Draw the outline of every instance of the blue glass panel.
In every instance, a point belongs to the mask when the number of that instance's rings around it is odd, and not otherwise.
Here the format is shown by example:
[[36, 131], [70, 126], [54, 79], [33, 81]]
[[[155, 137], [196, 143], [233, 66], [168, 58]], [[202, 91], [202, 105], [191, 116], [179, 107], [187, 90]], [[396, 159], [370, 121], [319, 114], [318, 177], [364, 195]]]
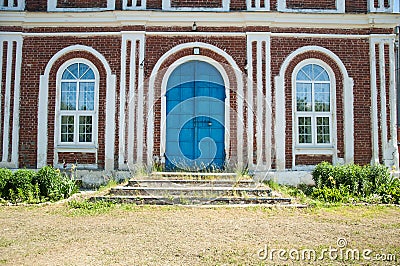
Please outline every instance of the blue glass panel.
[[78, 63], [73, 63], [75, 64], [70, 65], [67, 69], [69, 73], [73, 75], [74, 79], [77, 79], [79, 77], [78, 68]]
[[63, 110], [76, 110], [76, 101], [77, 87], [77, 83], [75, 82], [62, 82], [61, 85], [61, 100], [60, 109]]

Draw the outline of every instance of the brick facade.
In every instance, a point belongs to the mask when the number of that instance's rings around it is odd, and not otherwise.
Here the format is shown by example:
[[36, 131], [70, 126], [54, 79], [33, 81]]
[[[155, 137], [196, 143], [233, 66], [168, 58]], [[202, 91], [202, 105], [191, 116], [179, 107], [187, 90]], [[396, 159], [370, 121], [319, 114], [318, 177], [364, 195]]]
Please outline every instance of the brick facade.
[[[36, 168], [40, 161], [38, 138], [41, 91], [46, 83], [48, 87], [46, 107], [47, 118], [45, 164], [73, 163], [94, 165], [101, 170], [118, 170], [128, 166], [128, 160], [136, 164], [151, 164], [154, 156], [164, 156], [163, 114], [163, 90], [166, 86], [165, 73], [179, 60], [189, 57], [217, 63], [222, 68], [229, 86], [229, 98], [226, 102], [229, 115], [227, 161], [232, 164], [240, 162], [252, 168], [260, 167], [281, 170], [279, 159], [284, 161], [283, 168], [290, 169], [300, 166], [314, 165], [322, 161], [368, 164], [376, 155], [379, 162], [396, 164], [396, 159], [389, 154], [394, 136], [390, 105], [393, 89], [391, 67], [393, 56], [391, 41], [393, 30], [388, 21], [379, 25], [369, 24], [368, 19], [362, 20], [365, 25], [342, 25], [317, 23], [313, 28], [307, 22], [301, 23], [301, 14], [289, 14], [287, 22], [244, 21], [248, 16], [257, 21], [257, 12], [233, 12], [232, 27], [224, 21], [217, 21], [222, 13], [209, 13], [216, 21], [196, 20], [197, 30], [192, 30], [192, 23], [197, 19], [174, 17], [177, 21], [156, 21], [143, 22], [124, 18], [116, 22], [105, 21], [96, 26], [69, 25], [53, 26], [43, 23], [0, 25], [1, 49], [0, 147], [7, 147], [2, 163], [12, 162], [15, 154], [15, 126], [19, 121], [17, 167]], [[58, 147], [55, 140], [57, 92], [57, 72], [66, 61], [79, 58], [89, 60], [97, 69], [99, 74], [97, 143], [90, 149], [75, 147], [70, 151]], [[318, 59], [330, 67], [334, 77], [334, 141], [329, 147], [331, 154], [317, 145], [299, 153], [293, 144], [296, 139], [293, 118], [293, 73], [297, 65], [306, 59]], [[286, 0], [286, 9], [336, 9], [336, 0], [308, 1]], [[221, 8], [223, 1], [195, 0], [172, 0], [170, 8]], [[107, 1], [70, 1], [57, 1], [57, 8], [106, 8]], [[367, 0], [345, 1], [347, 13], [367, 13]], [[47, 1], [26, 0], [26, 13], [47, 11]], [[246, 0], [231, 0], [229, 8], [233, 11], [247, 10]], [[108, 110], [113, 110], [114, 118], [111, 122], [115, 137], [106, 134]], [[150, 0], [146, 2], [147, 9], [162, 9], [162, 0]], [[279, 1], [271, 0], [266, 16], [277, 11]], [[354, 98], [350, 114], [346, 93], [347, 89]], [[52, 60], [63, 49], [78, 47]], [[280, 151], [279, 134], [284, 133], [284, 147]], [[374, 117], [374, 95], [376, 91], [377, 118]], [[54, 12], [53, 16], [69, 16], [68, 12]], [[116, 10], [122, 10], [122, 1], [116, 1]], [[371, 35], [377, 36], [375, 46], [371, 46]], [[282, 98], [285, 108], [279, 113], [279, 103]], [[114, 161], [113, 166], [106, 169], [107, 159]], [[370, 18], [368, 13], [350, 17]], [[284, 131], [276, 131], [283, 119]], [[19, 103], [19, 113], [15, 112], [14, 102]], [[292, 57], [294, 53], [304, 48], [309, 49]], [[376, 64], [372, 65], [371, 57], [374, 51]], [[346, 119], [352, 115], [353, 122], [346, 124]], [[20, 60], [20, 80], [16, 78]], [[194, 48], [201, 48], [198, 55], [194, 54]], [[18, 82], [21, 100], [17, 100]], [[161, 12], [146, 11], [156, 16]], [[351, 144], [354, 154], [348, 155]], [[299, 25], [293, 26], [293, 16]], [[346, 18], [347, 14], [334, 15]], [[131, 0], [127, 6], [136, 5]], [[370, 75], [375, 70], [375, 80]], [[8, 140], [10, 145], [4, 145], [4, 140]], [[162, 13], [169, 16], [173, 11]], [[353, 135], [350, 142], [348, 132]], [[22, 51], [17, 50], [21, 43]], [[271, 110], [271, 117], [266, 116]], [[9, 98], [7, 103], [4, 94]]]

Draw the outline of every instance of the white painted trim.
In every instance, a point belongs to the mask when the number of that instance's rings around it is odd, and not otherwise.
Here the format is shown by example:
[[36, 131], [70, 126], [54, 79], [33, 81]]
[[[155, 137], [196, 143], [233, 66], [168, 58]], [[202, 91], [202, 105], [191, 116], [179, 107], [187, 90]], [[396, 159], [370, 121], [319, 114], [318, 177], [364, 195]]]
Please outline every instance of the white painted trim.
[[376, 83], [377, 85], [376, 74], [376, 61], [375, 42], [371, 38], [370, 45], [370, 72], [371, 94], [371, 119], [372, 137], [372, 153], [371, 164], [379, 164], [379, 144], [378, 137], [379, 139], [378, 118], [378, 103], [377, 88]]
[[165, 11], [172, 11], [191, 12], [199, 11], [214, 12], [220, 12], [225, 11], [225, 12], [229, 11], [230, 7], [230, 0], [221, 0], [221, 2], [222, 6], [217, 8], [197, 7], [172, 7], [171, 4], [171, 0], [162, 0], [162, 10]]
[[161, 114], [161, 142], [160, 153], [161, 155], [165, 154], [166, 150], [166, 97], [167, 87], [168, 81], [170, 76], [176, 68], [185, 63], [191, 61], [200, 61], [205, 62], [215, 67], [222, 77], [224, 82], [225, 92], [225, 97], [224, 132], [224, 151], [226, 156], [230, 155], [229, 154], [230, 142], [230, 137], [229, 132], [231, 132], [230, 119], [230, 84], [228, 75], [222, 65], [218, 62], [208, 57], [200, 55], [190, 55], [178, 59], [172, 64], [168, 68], [164, 75], [162, 80], [161, 91], [161, 99], [162, 103]]
[[380, 104], [381, 104], [380, 108], [381, 114], [380, 112], [381, 126], [381, 139], [382, 147], [386, 146], [388, 141], [387, 126], [387, 120], [386, 103], [387, 105], [386, 96], [386, 85], [385, 56], [384, 43], [380, 42], [382, 43], [379, 43], [379, 67], [380, 89]]
[[[58, 153], [62, 149], [75, 149], [75, 150], [91, 148], [93, 147], [97, 151], [98, 145], [98, 117], [99, 95], [99, 90], [100, 76], [97, 67], [90, 61], [86, 59], [82, 58], [75, 58], [68, 60], [61, 65], [57, 71], [56, 76], [56, 98], [54, 122], [54, 150], [53, 165], [56, 165], [59, 161], [58, 157]], [[94, 98], [94, 110], [81, 112], [78, 110], [72, 112], [60, 110], [61, 98], [61, 86], [62, 76], [64, 72], [68, 67], [75, 63], [83, 63], [89, 66], [91, 70], [93, 70], [95, 76], [94, 81], [95, 85]], [[81, 115], [88, 115], [93, 117], [92, 124], [92, 143], [79, 143], [79, 124], [78, 117]], [[60, 138], [61, 134], [61, 115], [70, 115], [75, 117], [74, 122], [74, 143], [63, 143]], [[97, 152], [96, 153], [96, 159], [97, 157]]]
[[384, 4], [385, 1], [384, 0], [380, 0], [378, 1], [378, 5], [379, 6], [375, 7], [375, 1], [373, 0], [368, 0], [368, 12], [376, 12], [389, 13], [393, 13], [394, 11], [394, 0], [390, 0], [388, 1], [389, 5], [389, 7], [385, 7]]
[[[219, 36], [240, 37], [244, 37], [248, 33], [242, 32], [160, 32], [128, 31], [123, 31], [119, 32], [38, 32], [36, 33], [32, 32], [28, 33], [20, 32], [2, 32], [2, 34], [32, 37], [72, 37], [70, 36], [79, 37], [102, 36], [119, 36], [129, 34], [144, 34], [150, 36]], [[331, 34], [309, 33], [298, 33], [282, 32], [280, 33], [267, 33], [272, 37], [305, 38], [312, 38], [345, 39], [370, 39], [372, 35], [375, 38], [381, 37], [382, 38], [395, 38], [395, 34], [388, 34], [384, 35], [378, 34], [365, 35], [349, 34]], [[251, 34], [259, 34], [254, 32]]]
[[[332, 162], [334, 165], [338, 161], [337, 150], [337, 136], [336, 97], [336, 77], [331, 67], [321, 59], [310, 58], [304, 60], [297, 64], [292, 73], [292, 133], [293, 131], [292, 140], [292, 168], [296, 168], [296, 155], [301, 154], [327, 154], [332, 155]], [[299, 136], [297, 119], [298, 116], [303, 116], [302, 114], [297, 114], [296, 101], [296, 92], [297, 75], [301, 68], [309, 64], [315, 64], [321, 66], [328, 74], [330, 81], [329, 80], [330, 90], [330, 104], [331, 112], [307, 112], [304, 116], [311, 116], [311, 120], [317, 117], [329, 117], [330, 121], [329, 127], [330, 133], [330, 143], [326, 144], [316, 144], [317, 128], [314, 121], [311, 122], [313, 133], [313, 144], [308, 145], [306, 144], [301, 144], [297, 141]]]
[[47, 130], [48, 126], [48, 107], [47, 103], [48, 99], [49, 75], [52, 67], [57, 60], [69, 52], [78, 51], [85, 51], [92, 54], [101, 61], [106, 71], [106, 100], [105, 143], [105, 171], [109, 171], [114, 169], [114, 153], [115, 131], [115, 86], [116, 78], [104, 56], [96, 50], [91, 47], [80, 45], [73, 45], [63, 49], [54, 54], [47, 64], [43, 75], [40, 76], [39, 97], [38, 114], [37, 155], [37, 168], [41, 168], [47, 164], [47, 156], [48, 134]]
[[266, 154], [266, 165], [267, 169], [271, 169], [272, 160], [273, 156], [272, 151], [272, 129], [273, 125], [272, 112], [272, 95], [271, 72], [271, 40], [270, 35], [266, 35], [266, 45], [265, 62], [266, 66], [265, 67], [266, 71], [265, 76], [265, 85], [266, 89], [265, 102], [265, 108], [266, 112], [265, 114], [266, 118], [265, 131], [265, 147], [264, 147]]
[[[224, 57], [228, 62], [232, 68], [235, 72], [235, 76], [237, 83], [237, 96], [238, 106], [237, 129], [237, 144], [238, 166], [243, 165], [243, 126], [244, 128], [243, 119], [243, 85], [242, 74], [239, 67], [231, 56], [221, 49], [217, 47], [210, 44], [199, 42], [192, 42], [190, 43], [185, 43], [178, 45], [174, 47], [163, 55], [157, 62], [152, 71], [150, 78], [149, 84], [149, 88], [154, 88], [155, 80], [162, 64], [167, 59], [172, 55], [177, 52], [184, 49], [196, 47], [203, 48], [211, 50]], [[154, 119], [154, 114], [152, 109], [150, 109], [148, 113], [147, 134], [148, 143], [148, 147], [147, 154], [148, 158], [152, 158], [153, 154], [153, 140], [154, 124], [152, 123]], [[152, 108], [154, 99], [154, 94], [153, 90], [149, 90], [148, 106]], [[166, 136], [161, 134], [161, 138], [166, 139]], [[229, 156], [225, 159], [229, 162]], [[226, 153], [227, 157], [230, 154]], [[160, 155], [163, 156], [162, 152]], [[165, 106], [161, 108], [166, 108]]]
[[277, 8], [278, 12], [286, 12], [305, 13], [338, 13], [340, 14], [345, 13], [345, 0], [336, 0], [336, 9], [297, 9], [287, 8], [286, 0], [277, 0]]
[[396, 76], [395, 61], [396, 61], [395, 57], [394, 40], [389, 43], [389, 71], [390, 75], [389, 90], [390, 117], [390, 133], [391, 139], [388, 145], [390, 150], [392, 154], [392, 160], [393, 160], [392, 164], [399, 170], [399, 154], [397, 140], [397, 107], [395, 78]]
[[141, 0], [141, 5], [139, 6], [135, 6], [134, 7], [133, 2], [135, 2], [135, 0], [132, 1], [132, 6], [128, 6], [128, 2], [127, 0], [123, 0], [122, 3], [122, 9], [125, 10], [146, 10], [146, 0]]
[[285, 72], [291, 61], [297, 56], [309, 51], [318, 51], [328, 56], [334, 60], [338, 66], [343, 76], [344, 95], [343, 99], [344, 113], [344, 146], [345, 162], [350, 163], [354, 161], [354, 125], [353, 94], [353, 79], [349, 77], [346, 67], [338, 56], [328, 49], [318, 46], [304, 46], [291, 53], [285, 60], [281, 66], [279, 75], [275, 77], [275, 110], [276, 114], [275, 123], [275, 136], [276, 158], [276, 168], [280, 171], [285, 169], [285, 133], [286, 122], [283, 114], [285, 114]]
[[16, 47], [16, 53], [15, 70], [14, 87], [13, 120], [12, 145], [11, 163], [18, 167], [19, 151], [19, 135], [20, 123], [19, 119], [20, 111], [19, 113], [20, 107], [20, 86], [21, 76], [22, 54], [22, 47], [23, 41], [22, 36], [18, 42], [17, 40]]
[[255, 2], [255, 6], [252, 6], [252, 0], [246, 0], [246, 4], [248, 12], [249, 11], [270, 11], [270, 0], [264, 0], [264, 6], [261, 6], [260, 2], [261, 2], [260, 0], [256, 0]]
[[247, 112], [247, 125], [246, 129], [247, 133], [247, 162], [249, 166], [253, 166], [253, 144], [254, 140], [253, 115], [254, 110], [253, 109], [253, 80], [254, 79], [253, 74], [253, 63], [252, 52], [253, 42], [258, 42], [255, 40], [249, 34], [247, 37], [247, 63], [248, 68], [247, 73], [248, 71], [247, 97], [247, 101], [245, 105]]
[[[143, 105], [143, 102], [136, 101], [136, 95], [135, 90], [143, 90], [144, 76], [144, 70], [140, 66], [136, 65], [136, 60], [138, 59], [139, 64], [144, 61], [145, 46], [144, 48], [145, 37], [143, 31], [142, 33], [133, 34], [131, 33], [123, 35], [123, 49], [123, 54], [121, 58], [121, 77], [126, 77], [126, 59], [127, 41], [131, 42], [129, 69], [129, 81], [128, 88], [124, 78], [121, 78], [121, 89], [120, 93], [121, 97], [120, 106], [120, 133], [119, 137], [120, 143], [119, 166], [120, 169], [130, 168], [133, 167], [135, 156], [139, 153], [138, 149], [136, 155], [134, 153], [134, 141], [140, 134], [144, 134], [143, 124], [135, 123], [137, 114], [139, 119], [140, 115], [135, 113], [135, 109], [139, 107], [139, 105]], [[139, 49], [139, 58], [136, 58], [136, 50]], [[135, 75], [138, 74], [138, 83], [136, 84]], [[128, 114], [127, 121], [125, 123], [126, 112]], [[125, 140], [127, 136], [127, 145], [125, 145]], [[140, 42], [138, 47], [135, 42]], [[139, 151], [143, 154], [143, 148]], [[137, 132], [134, 131], [136, 124]], [[126, 100], [126, 95], [128, 92], [128, 97]], [[127, 111], [124, 109], [127, 105]]]
[[123, 169], [126, 160], [125, 153], [125, 136], [126, 128], [125, 117], [126, 109], [125, 111], [126, 105], [126, 78], [122, 78], [126, 76], [126, 63], [127, 41], [126, 36], [123, 36], [121, 43], [121, 56], [120, 60], [121, 60], [120, 93], [120, 105], [119, 110], [120, 108], [119, 121], [119, 148], [118, 165], [119, 169]]
[[9, 0], [7, 6], [4, 5], [4, 0], [1, 0], [0, 3], [0, 11], [4, 10], [11, 11], [23, 11], [25, 8], [25, 0], [18, 0], [17, 2], [17, 6], [14, 7], [13, 5], [14, 1], [13, 0]]
[[12, 58], [13, 46], [13, 41], [7, 41], [7, 55], [6, 74], [5, 91], [4, 108], [3, 131], [3, 145], [2, 158], [2, 162], [8, 162], [9, 150], [9, 144], [10, 122], [11, 94], [12, 64], [13, 56]]
[[107, 7], [105, 8], [100, 8], [96, 7], [92, 8], [58, 8], [57, 5], [57, 1], [59, 0], [47, 0], [47, 11], [50, 12], [82, 12], [87, 11], [91, 12], [100, 11], [115, 10], [115, 0], [107, 0]]
[[[136, 72], [137, 68], [136, 63], [136, 51], [138, 47], [136, 45], [136, 39], [131, 39], [130, 59], [129, 66], [130, 70], [129, 77], [129, 85], [128, 96], [129, 94], [128, 103], [128, 131], [127, 162], [129, 167], [133, 167], [134, 159], [134, 149], [135, 129], [134, 131], [135, 125], [135, 91], [140, 85], [136, 83]], [[138, 105], [143, 105], [142, 102], [138, 101]], [[138, 128], [142, 126], [139, 125], [143, 125], [143, 121], [142, 124], [138, 124]], [[124, 75], [120, 77], [125, 77]], [[140, 59], [139, 62], [140, 65]], [[139, 45], [140, 47], [140, 42]], [[138, 80], [140, 83], [139, 79]]]
[[338, 29], [383, 28], [391, 29], [395, 27], [400, 19], [400, 14], [375, 13], [359, 14], [350, 14], [352, 13], [341, 14], [294, 13], [274, 12], [197, 12], [179, 12], [137, 11], [132, 10], [130, 11], [94, 12], [70, 12], [66, 13], [56, 12], [2, 12], [0, 19], [0, 23], [5, 26], [42, 27], [50, 27], [65, 26], [66, 23], [75, 27], [120, 27], [126, 25], [137, 25], [146, 27], [151, 26], [162, 26], [166, 27], [175, 26], [191, 26], [195, 18], [197, 25], [202, 26], [238, 27], [255, 26], [264, 26], [284, 28], [292, 27], [301, 28], [327, 28]]

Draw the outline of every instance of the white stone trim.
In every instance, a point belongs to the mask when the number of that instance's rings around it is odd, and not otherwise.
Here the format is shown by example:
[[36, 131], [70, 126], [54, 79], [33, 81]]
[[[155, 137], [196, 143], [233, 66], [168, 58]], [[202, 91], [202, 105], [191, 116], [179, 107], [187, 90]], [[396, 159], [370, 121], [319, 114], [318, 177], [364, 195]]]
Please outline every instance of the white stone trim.
[[9, 0], [7, 4], [7, 6], [5, 6], [4, 0], [0, 0], [0, 12], [1, 10], [18, 11], [23, 11], [25, 8], [25, 0], [18, 0], [17, 2], [17, 6], [13, 6], [14, 1], [13, 0]]
[[[234, 71], [237, 83], [237, 98], [238, 104], [237, 131], [237, 140], [238, 165], [243, 165], [243, 130], [244, 125], [243, 120], [243, 101], [244, 97], [243, 92], [243, 83], [242, 74], [239, 67], [231, 56], [221, 49], [210, 44], [199, 42], [193, 42], [189, 43], [184, 43], [176, 46], [164, 54], [157, 62], [152, 71], [150, 78], [149, 84], [149, 88], [154, 88], [155, 80], [162, 64], [167, 59], [172, 55], [177, 52], [184, 49], [196, 47], [207, 49], [211, 50], [224, 57], [228, 62]], [[151, 108], [148, 113], [147, 134], [147, 148], [148, 164], [151, 162], [153, 154], [153, 136], [154, 130], [154, 114], [152, 108], [154, 100], [154, 94], [153, 90], [149, 90], [148, 105]], [[166, 136], [160, 136], [165, 139]], [[226, 153], [227, 157], [230, 154]], [[226, 160], [229, 161], [229, 156]], [[162, 152], [160, 155], [163, 156]]]
[[265, 26], [286, 28], [290, 27], [303, 28], [355, 29], [382, 28], [392, 29], [397, 25], [400, 18], [400, 14], [371, 13], [363, 14], [328, 14], [306, 13], [262, 12], [196, 12], [195, 15], [191, 12], [169, 12], [147, 11], [132, 11], [95, 12], [68, 12], [68, 17], [65, 13], [57, 12], [3, 12], [0, 17], [0, 23], [5, 26], [42, 27], [50, 27], [65, 26], [66, 23], [75, 27], [120, 27], [124, 25], [159, 26], [169, 27], [176, 26], [191, 26], [195, 19], [198, 26], [213, 26], [217, 25], [223, 27]]
[[[254, 105], [253, 99], [256, 98], [256, 132], [255, 132], [257, 147], [256, 151], [257, 159], [257, 168], [261, 167], [262, 165], [268, 169], [271, 167], [271, 155], [272, 130], [271, 85], [270, 52], [270, 33], [247, 32], [247, 55], [248, 73], [247, 102], [248, 110], [252, 112]], [[253, 127], [253, 116], [247, 116], [248, 155], [249, 165], [253, 167], [253, 140], [254, 136]], [[256, 88], [256, 95], [253, 95], [253, 60], [256, 60], [256, 75], [257, 79], [254, 85]], [[262, 60], [262, 46], [265, 42], [265, 76], [263, 76], [262, 69], [263, 69]], [[252, 59], [252, 46], [255, 41], [256, 45], [256, 58]], [[265, 85], [266, 94], [264, 96], [263, 89]], [[266, 158], [265, 162], [263, 158], [264, 154]], [[264, 117], [266, 122], [264, 125]], [[265, 144], [263, 140], [265, 136]]]
[[12, 62], [13, 42], [8, 40], [7, 45], [7, 55], [6, 74], [4, 104], [4, 108], [3, 131], [3, 141], [2, 162], [8, 162], [9, 150], [9, 145], [10, 143], [9, 138], [10, 128], [10, 124], [11, 92], [12, 66]]
[[[143, 109], [141, 114], [139, 109], [137, 115], [135, 111], [140, 105], [143, 106], [143, 102], [136, 101], [137, 96], [134, 90], [138, 89], [143, 95], [144, 73], [144, 69], [136, 64], [136, 50], [139, 49], [139, 56], [138, 60], [139, 64], [144, 62], [145, 50], [145, 37], [144, 33], [127, 33], [122, 36], [121, 70], [121, 78], [120, 82], [121, 86], [120, 95], [120, 109], [119, 148], [119, 169], [124, 169], [133, 167], [134, 161], [139, 152], [143, 153], [143, 145], [140, 151], [139, 150], [139, 138], [141, 134], [141, 142], [143, 143], [144, 126], [143, 125]], [[129, 84], [126, 84], [126, 60], [127, 44], [129, 40], [131, 43], [129, 69]], [[138, 150], [136, 156], [134, 153], [134, 140], [137, 139]], [[136, 114], [138, 119], [142, 119], [141, 125], [138, 121], [136, 124]], [[135, 75], [138, 74], [138, 83], [136, 84]], [[139, 41], [139, 47], [135, 44]], [[135, 132], [135, 124], [137, 128], [137, 132]], [[125, 98], [127, 94], [129, 98]], [[127, 144], [125, 142], [127, 136]], [[127, 105], [127, 110], [124, 109]], [[125, 121], [126, 117], [128, 121]]]
[[115, 0], [107, 0], [107, 7], [105, 8], [100, 8], [96, 7], [92, 8], [58, 8], [57, 5], [58, 0], [47, 0], [47, 11], [50, 12], [80, 12], [89, 11], [91, 12], [96, 11], [100, 11], [115, 10]]
[[287, 8], [286, 0], [277, 0], [277, 11], [280, 12], [287, 12], [306, 13], [337, 13], [342, 14], [340, 13], [345, 13], [345, 0], [336, 0], [336, 9], [297, 9]]
[[389, 7], [385, 7], [384, 4], [385, 1], [383, 0], [379, 0], [378, 2], [378, 6], [375, 6], [374, 0], [368, 0], [368, 12], [378, 12], [389, 13], [393, 13], [394, 11], [394, 0], [388, 0]]
[[[0, 118], [3, 113], [4, 117], [3, 123], [0, 127], [0, 135], [3, 139], [2, 155], [2, 159], [0, 163], [0, 167], [18, 168], [19, 150], [19, 131], [20, 127], [19, 122], [20, 94], [21, 67], [22, 61], [22, 47], [23, 39], [21, 35], [13, 34], [15, 35], [9, 35], [2, 33], [0, 36], [0, 82], [5, 78], [5, 95], [0, 95], [0, 102], [3, 96], [5, 101], [4, 107], [0, 105]], [[3, 64], [2, 60], [4, 55], [6, 55], [6, 73], [5, 77], [2, 76], [3, 72]], [[3, 51], [3, 43], [7, 41], [7, 51]], [[13, 117], [10, 117], [11, 111], [11, 101], [13, 101]], [[9, 137], [10, 131], [10, 124], [12, 123], [11, 141]], [[15, 58], [13, 58], [13, 51], [15, 47], [16, 53]], [[14, 70], [12, 68], [12, 61], [15, 60]], [[11, 100], [11, 93], [13, 90], [14, 96]], [[11, 156], [9, 153], [9, 148], [11, 144]], [[14, 83], [13, 87], [11, 87], [12, 79]], [[0, 91], [2, 91], [2, 87], [0, 83]], [[12, 71], [14, 71], [14, 76], [12, 76]]]
[[247, 161], [249, 166], [253, 166], [253, 152], [254, 132], [253, 123], [254, 125], [253, 116], [253, 89], [254, 91], [253, 84], [253, 66], [252, 49], [254, 40], [251, 35], [247, 35], [247, 64], [248, 68], [247, 72], [248, 72], [247, 96], [247, 100], [245, 104], [247, 112], [247, 119], [246, 123], [247, 127], [246, 129], [247, 135], [247, 156], [248, 154]]
[[229, 132], [231, 131], [230, 122], [230, 84], [228, 75], [222, 65], [216, 61], [208, 57], [200, 55], [190, 55], [178, 59], [171, 65], [168, 68], [162, 79], [161, 92], [161, 99], [162, 103], [161, 114], [161, 143], [160, 154], [163, 155], [166, 151], [166, 100], [167, 84], [170, 76], [175, 69], [179, 66], [189, 61], [202, 61], [212, 65], [212, 66], [216, 68], [223, 78], [225, 90], [225, 112], [224, 116], [225, 118], [224, 125], [225, 129], [224, 134], [224, 151], [227, 158], [229, 158], [230, 138]]
[[172, 7], [171, 5], [171, 1], [173, 0], [162, 0], [162, 10], [165, 11], [185, 11], [183, 12], [198, 11], [217, 12], [225, 11], [225, 12], [229, 11], [230, 7], [230, 0], [221, 0], [222, 2], [222, 7], [218, 8], [195, 7]]
[[13, 119], [12, 147], [11, 158], [11, 163], [17, 167], [18, 167], [19, 151], [19, 137], [20, 123], [19, 119], [20, 111], [20, 84], [21, 78], [22, 56], [22, 45], [23, 41], [22, 37], [16, 42], [16, 54], [15, 69], [14, 86]]
[[[371, 163], [375, 164], [380, 162], [380, 152], [382, 152], [383, 163], [387, 166], [391, 167], [392, 166], [399, 167], [399, 157], [397, 143], [397, 123], [395, 81], [395, 69], [394, 38], [388, 38], [376, 36], [371, 36], [370, 43], [370, 56], [371, 102], [372, 151], [372, 156]], [[385, 45], [389, 45], [389, 72], [386, 68]], [[379, 59], [379, 75], [380, 87], [378, 88], [376, 76], [377, 58]], [[378, 89], [380, 91], [380, 99], [381, 103], [380, 108], [380, 116], [378, 116]], [[388, 130], [387, 123], [387, 104], [389, 104], [389, 109], [390, 125]], [[387, 76], [389, 76], [389, 88], [386, 87]], [[379, 147], [379, 132], [381, 135], [381, 147]], [[386, 91], [389, 90], [389, 99], [386, 98]], [[378, 45], [378, 55], [376, 55], [376, 48]], [[388, 134], [390, 131], [390, 139], [388, 139]], [[378, 126], [380, 121], [380, 128]]]
[[259, 0], [255, 0], [255, 4], [256, 5], [252, 6], [252, 0], [246, 0], [246, 4], [248, 12], [249, 11], [270, 11], [270, 0], [264, 0], [264, 6], [261, 6], [261, 1]]
[[116, 78], [104, 56], [96, 50], [91, 47], [80, 45], [74, 45], [65, 48], [57, 52], [49, 61], [45, 69], [44, 74], [40, 76], [39, 94], [38, 117], [37, 151], [37, 169], [47, 165], [47, 157], [48, 135], [47, 129], [48, 127], [48, 106], [47, 102], [48, 100], [49, 74], [54, 63], [60, 58], [70, 52], [75, 51], [85, 51], [92, 54], [101, 61], [106, 71], [106, 104], [105, 137], [105, 171], [109, 171], [114, 169], [114, 153], [115, 131], [115, 86]]
[[146, 0], [141, 0], [141, 5], [139, 6], [137, 5], [133, 5], [133, 2], [134, 4], [135, 0], [132, 1], [132, 4], [131, 6], [128, 6], [128, 0], [123, 0], [122, 3], [122, 9], [125, 10], [145, 10], [146, 8]]
[[346, 163], [350, 163], [354, 161], [354, 128], [353, 91], [353, 79], [348, 76], [347, 70], [340, 58], [330, 50], [319, 46], [304, 46], [291, 53], [285, 60], [281, 66], [279, 76], [275, 76], [275, 111], [276, 115], [275, 124], [275, 136], [276, 158], [276, 166], [277, 170], [285, 170], [285, 131], [286, 123], [284, 114], [286, 113], [285, 104], [285, 72], [290, 63], [296, 56], [309, 51], [318, 51], [328, 56], [336, 62], [343, 76], [344, 95], [343, 99], [344, 113], [344, 159]]
[[[292, 168], [294, 169], [297, 167], [296, 162], [296, 155], [312, 154], [325, 155], [332, 155], [332, 163], [336, 164], [338, 160], [337, 149], [337, 130], [336, 91], [336, 79], [335, 74], [330, 66], [322, 60], [313, 58], [309, 58], [304, 60], [297, 64], [292, 73], [292, 136]], [[298, 143], [298, 125], [296, 117], [296, 84], [297, 82], [296, 77], [301, 68], [309, 64], [315, 64], [320, 66], [328, 73], [330, 81], [330, 101], [331, 111], [329, 112], [329, 117], [331, 121], [329, 125], [330, 133], [330, 143], [322, 145], [303, 145]], [[312, 128], [313, 132], [313, 137], [317, 135], [316, 126]], [[324, 112], [321, 116], [325, 117], [328, 116]], [[316, 117], [320, 116], [315, 112]]]

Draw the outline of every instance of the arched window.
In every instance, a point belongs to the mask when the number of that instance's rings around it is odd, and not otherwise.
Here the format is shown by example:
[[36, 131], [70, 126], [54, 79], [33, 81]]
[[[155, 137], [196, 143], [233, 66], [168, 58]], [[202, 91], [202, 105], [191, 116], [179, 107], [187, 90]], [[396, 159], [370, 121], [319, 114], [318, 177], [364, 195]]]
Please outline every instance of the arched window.
[[59, 87], [58, 102], [57, 106], [58, 112], [58, 118], [59, 136], [58, 141], [59, 145], [94, 145], [97, 140], [97, 116], [96, 118], [97, 102], [98, 74], [94, 66], [89, 62], [85, 60], [75, 60], [66, 64], [60, 68]]
[[299, 67], [300, 68], [295, 75], [295, 104], [294, 113], [296, 136], [296, 146], [312, 146], [316, 147], [325, 146], [332, 146], [332, 125], [333, 121], [332, 88], [332, 80], [326, 69], [318, 63], [311, 63], [307, 62]]

